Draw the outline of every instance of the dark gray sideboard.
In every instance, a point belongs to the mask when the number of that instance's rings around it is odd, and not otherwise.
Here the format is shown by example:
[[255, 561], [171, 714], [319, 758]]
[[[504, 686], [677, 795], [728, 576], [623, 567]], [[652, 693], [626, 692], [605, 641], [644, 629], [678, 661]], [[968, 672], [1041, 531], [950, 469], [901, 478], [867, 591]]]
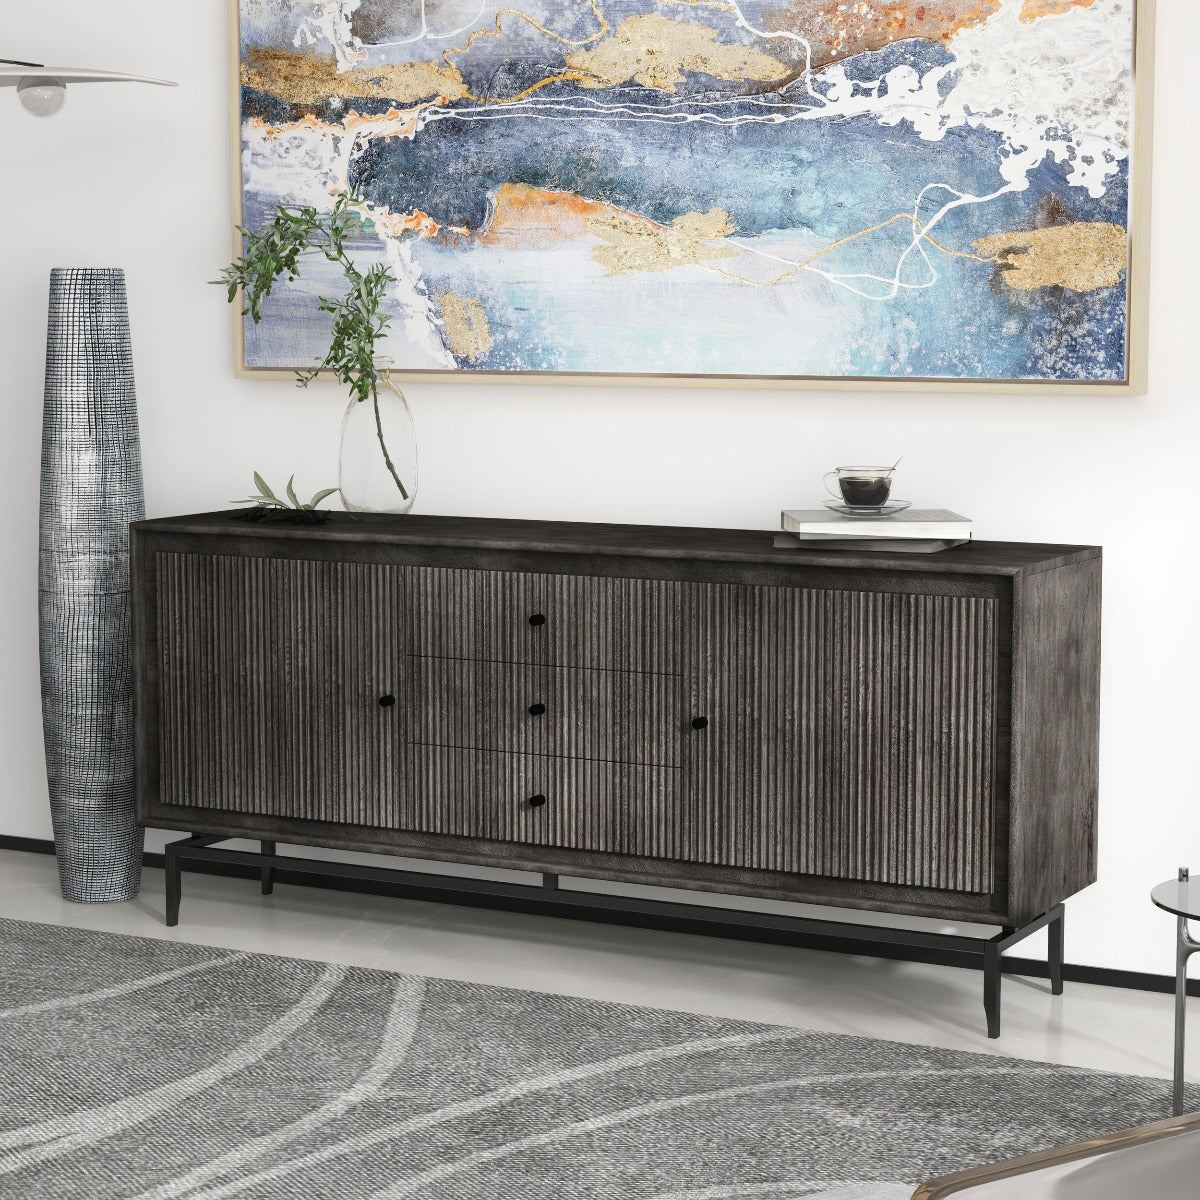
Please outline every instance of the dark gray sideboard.
[[[336, 514], [320, 527], [248, 522], [224, 511], [133, 524], [139, 819], [194, 835], [168, 850], [171, 922], [177, 919], [180, 859], [261, 863], [265, 891], [277, 866], [293, 864], [367, 878], [388, 873], [276, 855], [276, 841], [381, 852], [541, 873], [543, 889], [420, 876], [477, 902], [502, 904], [533, 892], [549, 911], [688, 919], [700, 908], [557, 888], [563, 874], [1000, 925], [992, 940], [870, 929], [885, 941], [976, 948], [983, 957], [989, 1032], [998, 1032], [1001, 953], [1033, 928], [1050, 925], [1050, 977], [1061, 990], [1062, 901], [1095, 879], [1101, 552], [1099, 548], [979, 542], [932, 556], [775, 549], [770, 532]], [[789, 919], [704, 908], [702, 920], [782, 929]], [[236, 835], [264, 843], [259, 856], [217, 845]], [[855, 925], [812, 922], [831, 936], [854, 936]]]

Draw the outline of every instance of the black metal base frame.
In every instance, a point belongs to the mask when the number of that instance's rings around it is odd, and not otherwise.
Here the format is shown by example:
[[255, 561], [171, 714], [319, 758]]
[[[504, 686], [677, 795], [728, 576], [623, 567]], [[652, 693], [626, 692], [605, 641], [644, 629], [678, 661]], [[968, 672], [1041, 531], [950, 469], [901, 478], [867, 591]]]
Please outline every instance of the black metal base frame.
[[1061, 903], [1021, 927], [1006, 927], [990, 938], [720, 908], [651, 899], [560, 889], [558, 875], [544, 873], [541, 886], [426, 873], [277, 854], [275, 842], [261, 841], [261, 852], [218, 847], [231, 836], [198, 834], [169, 843], [163, 852], [166, 875], [166, 925], [179, 925], [183, 864], [189, 860], [245, 867], [259, 873], [263, 895], [272, 894], [276, 870], [297, 871], [313, 876], [386, 883], [391, 894], [414, 898], [715, 936], [761, 939], [764, 933], [793, 934], [837, 950], [853, 949], [853, 943], [870, 942], [882, 947], [902, 947], [955, 952], [980, 959], [984, 974], [984, 1004], [989, 1039], [999, 1037], [1003, 953], [1044, 926], [1048, 932], [1048, 974], [1054, 996], [1063, 993], [1064, 909]]

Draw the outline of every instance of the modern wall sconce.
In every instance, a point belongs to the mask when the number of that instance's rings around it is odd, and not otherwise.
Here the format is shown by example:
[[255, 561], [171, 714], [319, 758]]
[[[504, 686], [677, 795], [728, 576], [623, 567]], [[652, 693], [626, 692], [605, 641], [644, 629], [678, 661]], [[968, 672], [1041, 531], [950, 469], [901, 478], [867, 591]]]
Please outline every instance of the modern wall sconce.
[[15, 86], [18, 98], [25, 109], [34, 115], [42, 117], [52, 116], [64, 106], [68, 83], [137, 82], [161, 86], [179, 86], [173, 81], [138, 75], [94, 69], [66, 67], [48, 67], [44, 64], [13, 60], [0, 59], [0, 87]]

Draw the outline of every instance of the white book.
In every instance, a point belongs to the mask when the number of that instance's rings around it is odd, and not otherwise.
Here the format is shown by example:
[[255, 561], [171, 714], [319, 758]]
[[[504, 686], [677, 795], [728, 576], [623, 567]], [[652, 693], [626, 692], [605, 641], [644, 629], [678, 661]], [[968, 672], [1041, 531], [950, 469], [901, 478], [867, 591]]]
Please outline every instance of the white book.
[[970, 538], [942, 539], [893, 538], [876, 538], [864, 537], [848, 538], [819, 535], [800, 535], [788, 533], [780, 533], [773, 536], [775, 548], [802, 549], [821, 551], [837, 550], [841, 551], [927, 554], [939, 552], [969, 543]]
[[970, 519], [947, 510], [933, 510], [909, 508], [888, 516], [877, 515], [847, 516], [826, 509], [808, 510], [784, 510], [781, 514], [781, 526], [786, 532], [811, 537], [815, 535], [841, 539], [870, 538], [964, 540], [970, 538], [972, 523]]

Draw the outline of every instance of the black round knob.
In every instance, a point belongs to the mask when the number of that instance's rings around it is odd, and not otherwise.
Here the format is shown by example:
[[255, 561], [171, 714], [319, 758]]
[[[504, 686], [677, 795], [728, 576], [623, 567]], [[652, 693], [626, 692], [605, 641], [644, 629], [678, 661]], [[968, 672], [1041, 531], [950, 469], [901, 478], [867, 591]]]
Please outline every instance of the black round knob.
[[536, 702], [528, 707], [529, 714], [536, 717], [543, 715], [546, 711], [546, 705], [540, 702]]
[[535, 794], [529, 798], [528, 802], [530, 806], [535, 808], [540, 807], [546, 804], [547, 800], [546, 796], [542, 794]]
[[708, 725], [708, 718], [704, 716], [698, 716], [693, 718], [691, 724], [693, 729], [698, 730], [704, 730]]
[[545, 615], [540, 613], [536, 613], [531, 615], [530, 615], [528, 619], [530, 626], [536, 627], [544, 625], [546, 621]]
[[396, 699], [394, 695], [386, 694], [380, 697], [378, 702], [381, 707], [387, 708], [395, 705]]

